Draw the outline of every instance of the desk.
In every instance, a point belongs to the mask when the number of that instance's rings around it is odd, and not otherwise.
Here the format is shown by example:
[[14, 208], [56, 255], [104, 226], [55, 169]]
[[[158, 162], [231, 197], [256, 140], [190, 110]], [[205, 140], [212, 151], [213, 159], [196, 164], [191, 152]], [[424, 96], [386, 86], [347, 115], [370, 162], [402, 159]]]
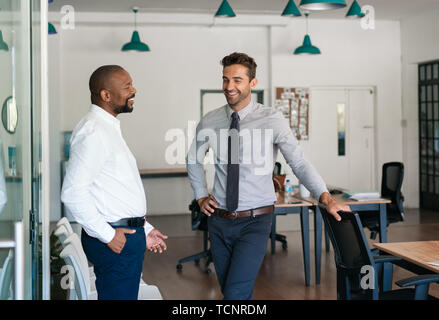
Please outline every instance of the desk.
[[[387, 232], [386, 234], [387, 218], [386, 205], [392, 201], [385, 199], [376, 199], [364, 201], [358, 201], [343, 197], [343, 194], [333, 195], [331, 196], [337, 201], [349, 205], [352, 211], [380, 211], [380, 222], [379, 226], [380, 230], [380, 242], [387, 242]], [[318, 205], [318, 201], [312, 197], [301, 197], [299, 193], [295, 193], [293, 197], [312, 203], [311, 209], [314, 211], [315, 246], [316, 284], [320, 284], [321, 266], [321, 254], [322, 232], [322, 217]]]
[[[379, 250], [400, 258], [407, 262], [421, 268], [408, 268], [409, 270], [419, 274], [432, 273], [439, 273], [439, 266], [428, 264], [428, 262], [439, 261], [439, 241], [419, 241], [415, 242], [408, 242], [386, 243], [375, 243], [374, 246], [379, 249]], [[399, 263], [394, 263], [399, 265]]]
[[295, 213], [299, 213], [301, 222], [302, 245], [304, 262], [305, 282], [306, 286], [310, 286], [310, 256], [309, 233], [309, 210], [312, 205], [311, 203], [303, 200], [292, 197], [289, 198], [289, 200], [296, 203], [288, 203], [285, 198], [284, 192], [276, 192], [277, 200], [275, 204], [275, 208], [273, 216], [272, 226], [271, 233], [271, 249], [272, 255], [275, 251], [275, 246], [276, 238], [275, 240], [276, 228], [276, 215], [283, 215]]

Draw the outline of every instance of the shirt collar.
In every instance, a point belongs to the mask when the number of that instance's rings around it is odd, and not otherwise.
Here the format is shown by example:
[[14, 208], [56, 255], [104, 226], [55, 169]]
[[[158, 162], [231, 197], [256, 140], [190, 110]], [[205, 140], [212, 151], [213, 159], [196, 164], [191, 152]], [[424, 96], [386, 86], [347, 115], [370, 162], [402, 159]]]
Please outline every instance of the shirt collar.
[[[254, 108], [254, 104], [252, 100], [248, 105], [239, 111], [238, 110], [238, 115], [241, 122]], [[229, 105], [226, 105], [227, 115], [228, 119], [231, 119], [231, 116], [234, 111]]]
[[94, 104], [92, 104], [90, 108], [90, 111], [97, 115], [102, 119], [120, 128], [120, 120], [119, 120], [111, 114], [102, 108]]

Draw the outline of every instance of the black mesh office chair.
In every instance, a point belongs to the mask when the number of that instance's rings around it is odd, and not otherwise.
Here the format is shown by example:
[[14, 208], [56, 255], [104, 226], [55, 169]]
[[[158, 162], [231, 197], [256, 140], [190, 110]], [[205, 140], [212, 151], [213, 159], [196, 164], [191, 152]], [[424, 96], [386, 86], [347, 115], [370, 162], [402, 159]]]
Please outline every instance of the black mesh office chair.
[[[401, 192], [404, 174], [404, 165], [399, 162], [384, 163], [382, 169], [381, 197], [389, 199], [393, 201], [385, 207], [387, 207], [387, 226], [392, 223], [400, 222], [404, 220], [403, 205], [404, 198]], [[371, 231], [370, 238], [375, 239], [379, 230], [379, 212], [375, 211], [365, 211], [359, 213], [362, 224]]]
[[[358, 214], [354, 212], [338, 212], [342, 218], [341, 222], [336, 221], [334, 217], [328, 213], [322, 204], [320, 207], [324, 222], [334, 249], [336, 269], [337, 269], [337, 298], [340, 300], [361, 300], [365, 299], [400, 300], [416, 300], [435, 299], [428, 295], [429, 284], [435, 282], [439, 282], [439, 275], [423, 275], [397, 281], [396, 284], [404, 289], [392, 290], [384, 292], [380, 292], [378, 284], [381, 277], [383, 263], [399, 261], [399, 258], [391, 256], [373, 256], [369, 246]], [[367, 272], [368, 268], [373, 271], [368, 274]], [[406, 288], [411, 286], [415, 286], [415, 288]], [[363, 278], [368, 275], [367, 279]]]
[[189, 206], [189, 210], [191, 211], [191, 216], [192, 230], [199, 230], [203, 231], [203, 241], [204, 249], [202, 252], [183, 258], [179, 260], [177, 266], [176, 265], [177, 270], [181, 270], [184, 266], [182, 264], [186, 262], [193, 261], [198, 265], [201, 258], [207, 258], [205, 265], [205, 273], [210, 275], [211, 271], [209, 266], [212, 260], [211, 252], [209, 246], [208, 232], [207, 221], [207, 216], [203, 213], [201, 211], [197, 201], [194, 199]]

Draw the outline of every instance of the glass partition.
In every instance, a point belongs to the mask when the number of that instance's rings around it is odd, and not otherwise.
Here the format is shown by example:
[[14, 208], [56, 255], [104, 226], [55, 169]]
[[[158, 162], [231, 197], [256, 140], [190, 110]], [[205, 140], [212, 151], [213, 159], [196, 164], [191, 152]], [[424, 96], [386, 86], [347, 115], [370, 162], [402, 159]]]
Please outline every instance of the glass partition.
[[[32, 51], [31, 45], [33, 40], [40, 42], [37, 38], [32, 39], [32, 27], [39, 30], [40, 24], [37, 19], [33, 24], [34, 17], [31, 13], [36, 7], [35, 16], [39, 16], [40, 1], [12, 0], [0, 0], [0, 103], [2, 120], [0, 126], [0, 255], [0, 300], [17, 299], [31, 299], [35, 297], [32, 291], [35, 286], [33, 275], [34, 266], [32, 262], [33, 253], [38, 251], [36, 247], [36, 241], [32, 242], [30, 237], [31, 225], [29, 212], [32, 206], [32, 165], [31, 160], [32, 114], [33, 102], [31, 98], [34, 93], [39, 92], [40, 88], [33, 86], [31, 78], [32, 62], [31, 57], [38, 59], [38, 50]], [[35, 92], [31, 91], [35, 87]]]

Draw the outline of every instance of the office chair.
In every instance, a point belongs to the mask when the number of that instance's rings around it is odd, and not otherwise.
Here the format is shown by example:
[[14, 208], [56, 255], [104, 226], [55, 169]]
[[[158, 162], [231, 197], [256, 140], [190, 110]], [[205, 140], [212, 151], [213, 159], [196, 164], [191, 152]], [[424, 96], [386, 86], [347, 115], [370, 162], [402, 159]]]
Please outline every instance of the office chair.
[[[404, 220], [403, 205], [404, 198], [401, 192], [404, 174], [404, 165], [399, 162], [391, 162], [383, 164], [382, 171], [381, 198], [386, 198], [391, 200], [391, 203], [386, 205], [387, 215], [387, 226], [392, 223], [400, 222]], [[363, 225], [371, 231], [370, 238], [374, 240], [379, 232], [379, 211], [365, 211], [359, 213], [360, 218]]]
[[[337, 298], [340, 300], [361, 300], [365, 299], [382, 300], [418, 300], [435, 299], [428, 295], [429, 284], [435, 282], [439, 282], [439, 275], [425, 275], [417, 276], [395, 282], [400, 287], [405, 289], [391, 290], [383, 292], [378, 287], [379, 279], [384, 282], [387, 275], [382, 274], [382, 263], [400, 261], [401, 259], [392, 256], [384, 255], [373, 256], [368, 244], [358, 213], [354, 212], [338, 212], [342, 219], [339, 223], [334, 217], [328, 213], [323, 205], [319, 205], [323, 218], [324, 222], [334, 249], [336, 269], [337, 269]], [[368, 269], [372, 270], [369, 278], [365, 278]], [[411, 286], [415, 286], [415, 288], [406, 288]]]
[[[74, 237], [66, 240], [70, 241], [63, 249], [60, 254], [60, 257], [64, 260], [66, 264], [72, 268], [69, 272], [73, 271], [74, 273], [70, 279], [72, 280], [74, 285], [70, 292], [69, 300], [96, 300], [98, 296], [97, 292], [93, 285], [93, 281], [90, 277], [88, 266], [83, 260], [77, 247], [75, 244], [76, 238]], [[157, 286], [140, 283], [139, 287], [138, 300], [164, 300]], [[73, 236], [77, 236], [75, 233]]]
[[203, 231], [203, 240], [204, 250], [200, 253], [183, 258], [179, 260], [177, 266], [176, 265], [177, 270], [182, 270], [183, 266], [182, 264], [190, 261], [194, 261], [198, 266], [200, 259], [204, 258], [208, 258], [205, 265], [205, 273], [210, 275], [211, 271], [209, 265], [212, 261], [211, 253], [208, 242], [209, 242], [208, 236], [207, 217], [201, 210], [195, 198], [188, 207], [191, 212], [191, 216], [192, 230], [199, 230]]
[[[278, 162], [276, 162], [275, 165], [273, 172], [273, 180], [275, 191], [283, 191], [283, 187], [285, 182], [285, 175], [281, 175], [281, 164]], [[282, 247], [283, 249], [287, 249], [288, 245], [287, 244], [286, 236], [281, 234], [276, 233], [275, 236], [275, 240], [280, 242], [282, 243]], [[270, 234], [270, 238], [272, 238], [272, 234]]]
[[12, 277], [13, 279], [13, 250], [9, 250], [8, 254], [5, 260], [1, 269], [0, 270], [0, 300], [9, 300], [13, 298], [12, 281], [13, 283]]

